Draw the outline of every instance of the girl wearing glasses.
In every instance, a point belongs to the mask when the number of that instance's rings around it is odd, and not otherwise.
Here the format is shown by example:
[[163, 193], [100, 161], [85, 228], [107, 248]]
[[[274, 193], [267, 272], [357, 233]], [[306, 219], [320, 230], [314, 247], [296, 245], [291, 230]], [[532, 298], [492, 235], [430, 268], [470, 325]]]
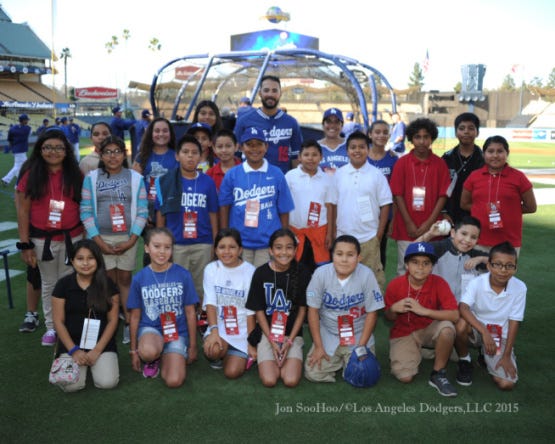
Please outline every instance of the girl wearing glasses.
[[136, 262], [137, 241], [145, 225], [148, 214], [145, 185], [140, 174], [128, 168], [126, 146], [122, 139], [115, 136], [109, 136], [101, 143], [99, 168], [90, 172], [85, 178], [83, 185], [81, 207], [81, 219], [86, 228], [88, 237], [92, 238], [102, 251], [108, 275], [117, 285], [120, 291], [121, 301], [125, 316], [125, 325], [122, 343], [129, 343], [129, 318], [126, 306], [132, 275]]
[[43, 346], [53, 346], [56, 342], [57, 338], [52, 317], [51, 295], [57, 280], [73, 271], [69, 259], [71, 255], [72, 243], [82, 238], [83, 229], [79, 214], [79, 204], [81, 199], [82, 177], [73, 149], [63, 132], [57, 129], [44, 131], [37, 141], [29, 158], [22, 167], [16, 190], [17, 216], [20, 241], [16, 246], [21, 250], [23, 262], [32, 267], [38, 266], [42, 277], [41, 289], [46, 331], [41, 340]]

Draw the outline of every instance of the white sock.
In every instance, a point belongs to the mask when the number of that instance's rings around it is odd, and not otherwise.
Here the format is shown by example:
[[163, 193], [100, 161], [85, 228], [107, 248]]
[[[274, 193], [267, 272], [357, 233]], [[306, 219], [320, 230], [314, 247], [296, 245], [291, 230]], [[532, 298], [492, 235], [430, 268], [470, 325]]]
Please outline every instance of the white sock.
[[459, 361], [464, 361], [471, 362], [471, 358], [470, 354], [467, 354], [467, 355], [463, 357], [459, 357]]

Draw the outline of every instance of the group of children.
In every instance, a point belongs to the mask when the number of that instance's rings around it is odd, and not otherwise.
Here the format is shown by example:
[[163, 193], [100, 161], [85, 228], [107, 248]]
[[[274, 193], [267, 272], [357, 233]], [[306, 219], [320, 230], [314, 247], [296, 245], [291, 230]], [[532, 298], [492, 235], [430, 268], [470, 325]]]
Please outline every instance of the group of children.
[[[97, 209], [92, 184], [85, 181], [82, 217], [90, 237], [101, 236], [100, 248], [107, 258], [132, 248], [145, 225], [144, 244], [149, 264], [133, 276], [130, 285], [111, 274], [120, 289], [129, 331], [131, 366], [148, 378], [160, 374], [168, 387], [180, 387], [186, 379], [186, 364], [198, 359], [197, 318], [200, 309], [206, 312], [208, 327], [202, 338], [202, 350], [213, 368], [222, 368], [227, 378], [238, 378], [256, 361], [262, 383], [271, 388], [281, 379], [287, 387], [297, 386], [302, 375], [314, 382], [333, 382], [337, 371], [345, 368], [354, 349], [365, 347], [375, 354], [374, 332], [379, 310], [384, 309], [385, 318], [393, 323], [390, 339], [391, 371], [396, 378], [407, 384], [418, 373], [422, 346], [434, 348], [434, 364], [429, 383], [445, 397], [458, 394], [447, 378], [446, 368], [454, 346], [459, 357], [457, 383], [470, 386], [472, 379], [468, 340], [483, 344], [484, 360], [499, 387], [509, 390], [517, 380], [513, 349], [518, 325], [523, 316], [526, 286], [514, 276], [517, 256], [511, 244], [496, 245], [487, 255], [476, 250], [481, 223], [467, 215], [456, 221], [449, 238], [428, 243], [442, 234], [438, 220], [447, 200], [451, 181], [446, 165], [431, 152], [431, 144], [437, 135], [437, 126], [427, 119], [419, 119], [406, 130], [415, 150], [398, 159], [385, 151], [389, 127], [382, 121], [374, 122], [367, 135], [358, 131], [350, 135], [345, 145], [348, 163], [327, 175], [321, 167], [323, 159], [322, 145], [312, 139], [302, 144], [298, 167], [284, 174], [264, 158], [268, 147], [263, 132], [253, 127], [245, 130], [239, 142], [244, 161], [239, 164], [234, 154], [239, 148], [233, 133], [222, 129], [206, 143], [199, 134], [211, 136], [211, 129], [198, 122], [177, 143], [175, 153], [167, 149], [173, 137], [165, 119], [154, 120], [146, 131], [154, 142], [149, 148], [142, 144], [134, 169], [144, 174], [150, 169], [143, 184], [132, 187], [133, 175], [121, 177], [124, 151], [115, 137], [101, 144], [106, 196]], [[119, 292], [103, 305], [105, 317], [97, 317], [90, 304], [79, 308], [84, 323], [100, 319], [100, 329], [93, 347], [86, 347], [79, 335], [58, 335], [67, 357], [94, 368], [96, 360], [83, 357], [82, 350], [110, 351], [105, 336], [111, 331], [113, 307], [119, 300]], [[88, 268], [74, 265], [77, 286], [87, 293], [93, 281], [112, 289], [104, 261], [90, 244], [78, 245], [75, 253], [90, 255]], [[398, 277], [386, 285], [382, 258], [394, 201], [397, 213], [393, 220], [393, 236], [398, 242]], [[313, 344], [303, 360], [303, 324], [307, 321]], [[57, 332], [67, 306], [54, 304], [54, 322]], [[341, 111], [326, 111], [323, 125], [332, 128]], [[129, 188], [129, 203], [113, 190], [123, 183]], [[123, 239], [116, 238], [111, 248], [108, 239], [122, 230], [130, 235]], [[207, 154], [212, 148], [221, 162], [212, 165]], [[54, 291], [53, 298], [66, 297]]]

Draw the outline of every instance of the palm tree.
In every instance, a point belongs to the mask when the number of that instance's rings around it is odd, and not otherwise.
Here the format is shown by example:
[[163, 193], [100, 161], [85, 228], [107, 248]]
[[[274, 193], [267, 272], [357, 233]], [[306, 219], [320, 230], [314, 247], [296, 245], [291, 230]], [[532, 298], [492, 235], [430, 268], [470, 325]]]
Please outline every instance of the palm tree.
[[64, 63], [64, 77], [65, 93], [65, 97], [68, 98], [68, 91], [67, 70], [67, 59], [71, 57], [71, 53], [69, 48], [65, 47], [67, 48], [63, 48], [60, 57], [63, 59]]

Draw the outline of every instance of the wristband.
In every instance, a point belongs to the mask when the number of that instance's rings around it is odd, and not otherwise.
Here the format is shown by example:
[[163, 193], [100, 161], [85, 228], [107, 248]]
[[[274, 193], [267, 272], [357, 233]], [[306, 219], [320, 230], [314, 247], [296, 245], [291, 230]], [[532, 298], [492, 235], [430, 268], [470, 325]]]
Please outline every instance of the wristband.
[[138, 350], [136, 349], [135, 350], [131, 350], [130, 349], [129, 354], [137, 354], [138, 352]]
[[35, 246], [33, 242], [29, 241], [30, 242], [17, 242], [16, 244], [16, 248], [19, 250], [29, 250], [34, 248]]
[[286, 341], [289, 346], [292, 346], [293, 344], [293, 340], [290, 338], [288, 338], [287, 341]]
[[76, 351], [80, 350], [80, 347], [78, 345], [76, 345], [68, 351], [68, 353], [71, 357]]
[[203, 339], [205, 339], [210, 335], [213, 330], [218, 328], [218, 326], [216, 325], [211, 325], [213, 326], [209, 326], [203, 336]]

